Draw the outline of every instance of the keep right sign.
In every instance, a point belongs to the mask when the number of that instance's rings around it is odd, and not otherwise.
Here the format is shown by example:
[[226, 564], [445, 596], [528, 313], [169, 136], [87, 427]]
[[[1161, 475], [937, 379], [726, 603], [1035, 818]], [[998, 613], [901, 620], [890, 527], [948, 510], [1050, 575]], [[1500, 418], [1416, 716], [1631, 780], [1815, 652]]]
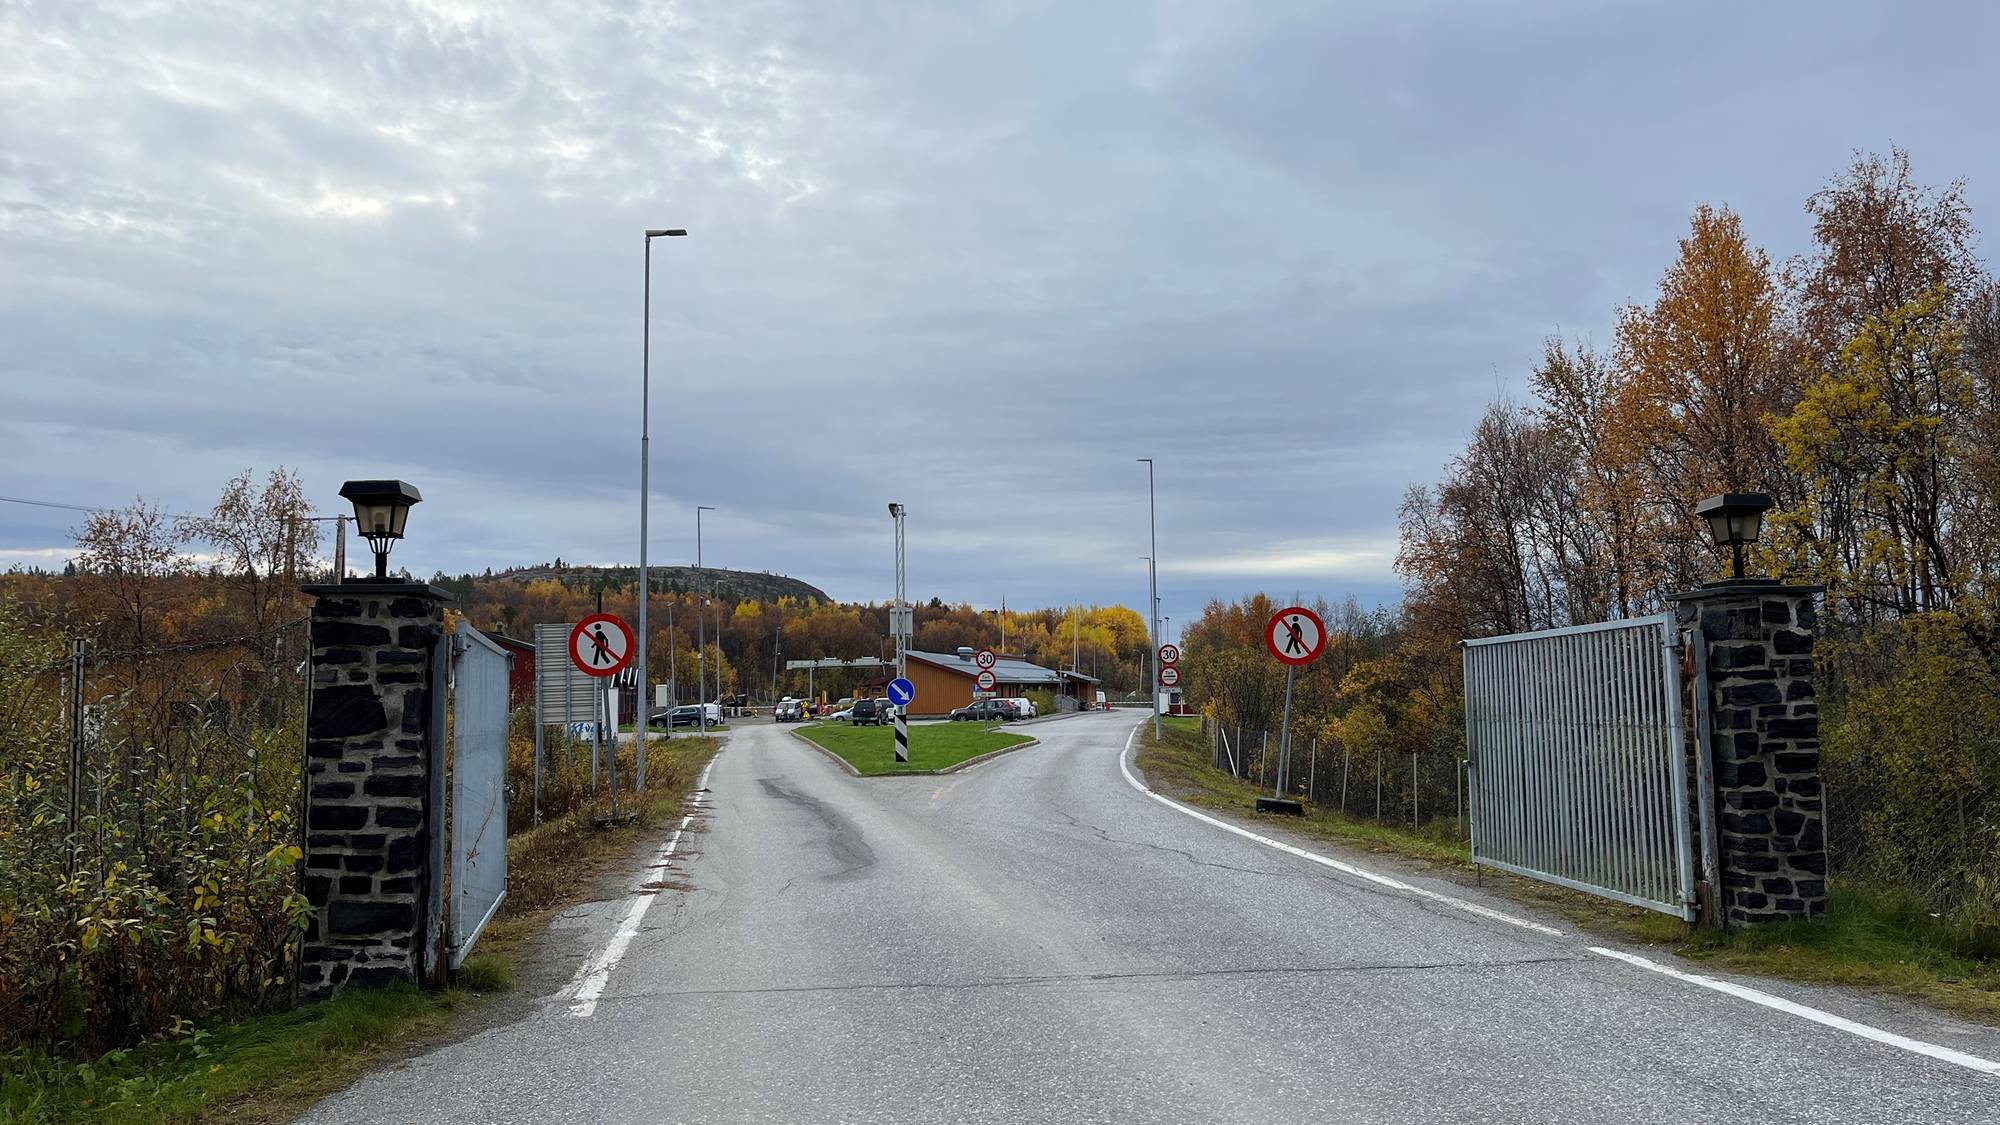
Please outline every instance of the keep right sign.
[[1310, 663], [1320, 655], [1326, 641], [1326, 631], [1323, 622], [1309, 609], [1294, 606], [1280, 610], [1272, 616], [1267, 625], [1267, 646], [1274, 657], [1287, 665], [1302, 666]]

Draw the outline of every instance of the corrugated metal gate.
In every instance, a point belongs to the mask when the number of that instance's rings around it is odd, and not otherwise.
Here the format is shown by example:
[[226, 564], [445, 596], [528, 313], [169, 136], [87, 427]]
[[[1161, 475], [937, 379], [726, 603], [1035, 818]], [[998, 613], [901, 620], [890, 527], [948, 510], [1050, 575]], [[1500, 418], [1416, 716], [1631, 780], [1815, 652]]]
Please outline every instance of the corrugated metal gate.
[[1680, 663], [1673, 616], [1651, 617], [1465, 641], [1464, 668], [1473, 861], [1693, 920], [1696, 904]]
[[507, 876], [507, 805], [506, 782], [509, 674], [509, 654], [465, 622], [460, 622], [453, 640], [453, 675], [449, 966], [457, 969], [505, 897]]

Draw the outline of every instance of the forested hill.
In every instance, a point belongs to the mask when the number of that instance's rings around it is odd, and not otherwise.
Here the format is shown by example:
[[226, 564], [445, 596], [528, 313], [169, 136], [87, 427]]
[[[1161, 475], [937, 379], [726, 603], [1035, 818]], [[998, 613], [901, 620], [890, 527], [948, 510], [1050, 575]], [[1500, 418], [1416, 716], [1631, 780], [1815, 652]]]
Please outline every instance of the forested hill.
[[[675, 593], [694, 591], [698, 579], [702, 589], [717, 591], [728, 600], [752, 600], [771, 603], [783, 598], [826, 603], [834, 600], [822, 590], [797, 578], [770, 573], [674, 565], [670, 566], [649, 566], [649, 576], [656, 591]], [[616, 589], [631, 586], [637, 582], [637, 567], [570, 566], [559, 560], [550, 564], [495, 571], [482, 576], [462, 575], [454, 579], [442, 575], [432, 580], [448, 587], [475, 582], [503, 581], [523, 584], [553, 579], [567, 586], [591, 587], [600, 582]]]

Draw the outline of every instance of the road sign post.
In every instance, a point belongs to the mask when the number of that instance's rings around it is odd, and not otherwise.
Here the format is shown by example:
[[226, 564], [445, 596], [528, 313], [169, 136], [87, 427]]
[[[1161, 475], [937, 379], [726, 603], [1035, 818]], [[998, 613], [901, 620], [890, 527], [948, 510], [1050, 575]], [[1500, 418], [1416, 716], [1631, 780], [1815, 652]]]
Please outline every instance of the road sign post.
[[896, 709], [894, 720], [895, 760], [900, 764], [907, 764], [909, 760], [907, 715], [908, 707], [915, 699], [915, 689], [910, 680], [899, 676], [887, 685], [886, 695]]
[[1298, 668], [1309, 664], [1322, 653], [1326, 640], [1326, 631], [1323, 621], [1309, 609], [1294, 606], [1283, 609], [1274, 614], [1267, 624], [1266, 635], [1267, 647], [1273, 656], [1287, 667], [1286, 689], [1276, 781], [1273, 796], [1257, 798], [1257, 810], [1303, 815], [1302, 803], [1286, 795], [1290, 746], [1289, 733], [1295, 675]]
[[[630, 664], [636, 650], [634, 631], [621, 619], [609, 613], [596, 613], [585, 617], [571, 630], [568, 646], [570, 660], [580, 671], [605, 681], [598, 685], [599, 706], [594, 710], [592, 789], [596, 786], [597, 764], [602, 746], [611, 798], [610, 819], [618, 819], [616, 768], [616, 675]], [[635, 738], [643, 740], [647, 732], [645, 700], [639, 698], [639, 721], [635, 726]]]

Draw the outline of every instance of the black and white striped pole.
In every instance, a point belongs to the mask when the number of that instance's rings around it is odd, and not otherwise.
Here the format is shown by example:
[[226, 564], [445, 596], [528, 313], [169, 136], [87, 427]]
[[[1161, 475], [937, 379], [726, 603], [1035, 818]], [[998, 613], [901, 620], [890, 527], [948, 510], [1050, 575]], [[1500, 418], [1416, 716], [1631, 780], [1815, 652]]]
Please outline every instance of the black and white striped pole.
[[890, 682], [886, 689], [888, 700], [895, 707], [894, 721], [895, 761], [899, 764], [905, 764], [909, 762], [907, 712], [914, 699], [914, 685], [905, 677], [899, 676]]

